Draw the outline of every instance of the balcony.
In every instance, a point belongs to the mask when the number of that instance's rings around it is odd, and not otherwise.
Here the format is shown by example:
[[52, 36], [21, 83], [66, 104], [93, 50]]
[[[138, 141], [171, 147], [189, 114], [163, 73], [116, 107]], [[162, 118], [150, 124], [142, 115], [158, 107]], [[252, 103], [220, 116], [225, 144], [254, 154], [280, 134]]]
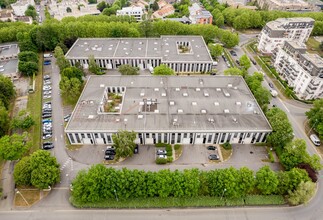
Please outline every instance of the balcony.
[[315, 93], [313, 91], [309, 91], [308, 88], [307, 88], [305, 92], [308, 94], [312, 94], [311, 95]]
[[317, 86], [321, 85], [320, 84], [320, 83], [315, 84], [313, 80], [311, 82], [310, 80], [310, 85]]
[[313, 86], [310, 84], [309, 83], [308, 88], [311, 90], [315, 90], [319, 87]]

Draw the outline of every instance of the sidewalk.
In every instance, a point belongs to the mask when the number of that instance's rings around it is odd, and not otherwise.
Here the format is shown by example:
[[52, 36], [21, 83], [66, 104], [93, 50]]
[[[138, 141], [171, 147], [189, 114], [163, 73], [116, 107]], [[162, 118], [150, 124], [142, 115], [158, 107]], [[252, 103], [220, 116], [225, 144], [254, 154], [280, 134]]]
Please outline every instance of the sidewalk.
[[2, 195], [0, 202], [0, 210], [11, 210], [13, 206], [14, 195], [15, 191], [14, 188], [13, 173], [14, 163], [16, 162], [10, 161], [6, 161], [3, 168], [2, 172], [1, 181], [1, 186], [3, 190]]

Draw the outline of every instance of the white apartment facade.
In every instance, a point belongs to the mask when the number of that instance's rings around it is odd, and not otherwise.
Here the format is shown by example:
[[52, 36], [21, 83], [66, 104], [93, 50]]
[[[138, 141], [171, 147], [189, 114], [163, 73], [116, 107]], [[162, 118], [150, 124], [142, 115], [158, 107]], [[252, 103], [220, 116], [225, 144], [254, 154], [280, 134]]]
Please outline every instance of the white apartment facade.
[[130, 16], [134, 17], [137, 21], [142, 21], [142, 17], [144, 13], [142, 8], [141, 7], [131, 6], [129, 7], [125, 7], [120, 10], [117, 10], [116, 15], [119, 16]]
[[11, 4], [11, 8], [12, 8], [15, 15], [18, 16], [25, 16], [25, 12], [27, 9], [29, 5], [35, 6], [35, 4], [34, 0], [19, 0], [15, 3]]
[[314, 19], [310, 18], [303, 17], [297, 17], [295, 18], [280, 18], [274, 21], [268, 22], [262, 30], [258, 37], [258, 50], [265, 54], [271, 54], [278, 46], [282, 46], [285, 41], [296, 41], [300, 43], [305, 43], [308, 39], [313, 29], [314, 25]]
[[276, 10], [283, 11], [302, 12], [309, 12], [316, 11], [320, 11], [320, 7], [318, 7], [314, 4], [301, 0], [257, 0], [257, 3], [260, 8], [264, 10], [272, 11]]
[[323, 98], [323, 59], [319, 55], [315, 54], [310, 54], [306, 52], [306, 45], [302, 43], [295, 41], [285, 41], [283, 46], [277, 49], [273, 54], [274, 66], [279, 74], [287, 81], [289, 86], [293, 87], [294, 92], [299, 98], [307, 100], [312, 99]]

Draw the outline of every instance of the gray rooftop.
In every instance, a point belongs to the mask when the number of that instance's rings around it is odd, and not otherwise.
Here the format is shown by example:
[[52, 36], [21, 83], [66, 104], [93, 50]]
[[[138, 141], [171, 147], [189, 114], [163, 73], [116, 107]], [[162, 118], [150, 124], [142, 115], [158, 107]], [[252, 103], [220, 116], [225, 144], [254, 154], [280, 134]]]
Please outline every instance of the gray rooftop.
[[[159, 38], [79, 38], [67, 53], [66, 56], [67, 59], [87, 59], [92, 54], [96, 59], [117, 58], [127, 58], [125, 57], [142, 59], [149, 58], [160, 58], [163, 62], [172, 61], [200, 61], [213, 62], [205, 43], [201, 36], [162, 36]], [[182, 41], [189, 42], [191, 45], [192, 52], [188, 54], [179, 54], [177, 48], [177, 43]]]
[[17, 55], [19, 52], [19, 48], [17, 43], [2, 43], [4, 44], [0, 44], [0, 58], [2, 57], [6, 57], [17, 56]]
[[323, 68], [323, 57], [322, 59], [319, 55], [315, 54], [306, 53], [301, 55], [303, 56], [303, 57], [309, 61], [318, 68]]
[[268, 22], [266, 25], [267, 26], [271, 29], [274, 30], [285, 30], [286, 28], [286, 24], [298, 22], [311, 23], [314, 25], [314, 19], [307, 17], [296, 17], [292, 18], [279, 18], [273, 21]]
[[0, 72], [0, 74], [9, 75], [9, 74], [13, 74], [17, 73], [18, 59], [10, 59], [12, 60], [0, 61], [0, 66], [4, 66], [0, 68], [1, 69], [2, 69], [4, 70]]
[[[84, 132], [88, 131], [107, 132], [114, 132], [120, 129], [124, 129], [138, 131], [170, 131], [174, 130], [181, 131], [233, 131], [271, 131], [270, 125], [255, 100], [242, 77], [234, 76], [171, 76], [167, 77], [153, 76], [91, 76], [88, 81], [73, 112], [71, 119], [66, 128], [66, 132]], [[99, 107], [102, 102], [104, 92], [107, 87], [125, 87], [124, 97], [121, 105], [119, 113], [99, 113]], [[153, 101], [150, 111], [146, 108], [150, 108], [145, 100]]]

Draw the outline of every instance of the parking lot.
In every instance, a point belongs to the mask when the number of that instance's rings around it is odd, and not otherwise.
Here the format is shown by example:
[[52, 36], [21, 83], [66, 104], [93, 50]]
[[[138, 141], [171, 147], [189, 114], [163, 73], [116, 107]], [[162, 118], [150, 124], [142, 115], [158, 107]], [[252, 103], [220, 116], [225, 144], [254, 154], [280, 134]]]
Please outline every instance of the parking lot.
[[[217, 154], [218, 156], [217, 150], [207, 150], [207, 145], [187, 145], [183, 146], [183, 152], [180, 158], [172, 163], [167, 165], [156, 165], [155, 161], [157, 148], [153, 145], [149, 145], [145, 146], [139, 146], [139, 154], [135, 154], [131, 157], [119, 163], [111, 166], [131, 167], [142, 166], [143, 170], [147, 166], [151, 167], [155, 165], [157, 169], [168, 168], [178, 168], [207, 167], [223, 168], [232, 166], [235, 167], [240, 168], [245, 166], [251, 169], [256, 170], [265, 165], [268, 165], [275, 170], [281, 169], [278, 163], [263, 162], [263, 160], [267, 159], [267, 153], [265, 148], [252, 145], [233, 145], [233, 153], [230, 159], [224, 162], [218, 163], [215, 164], [209, 161], [208, 156], [211, 154]], [[83, 145], [80, 149], [68, 152], [71, 158], [82, 163], [90, 165], [91, 164], [103, 163], [105, 154], [106, 146]]]

